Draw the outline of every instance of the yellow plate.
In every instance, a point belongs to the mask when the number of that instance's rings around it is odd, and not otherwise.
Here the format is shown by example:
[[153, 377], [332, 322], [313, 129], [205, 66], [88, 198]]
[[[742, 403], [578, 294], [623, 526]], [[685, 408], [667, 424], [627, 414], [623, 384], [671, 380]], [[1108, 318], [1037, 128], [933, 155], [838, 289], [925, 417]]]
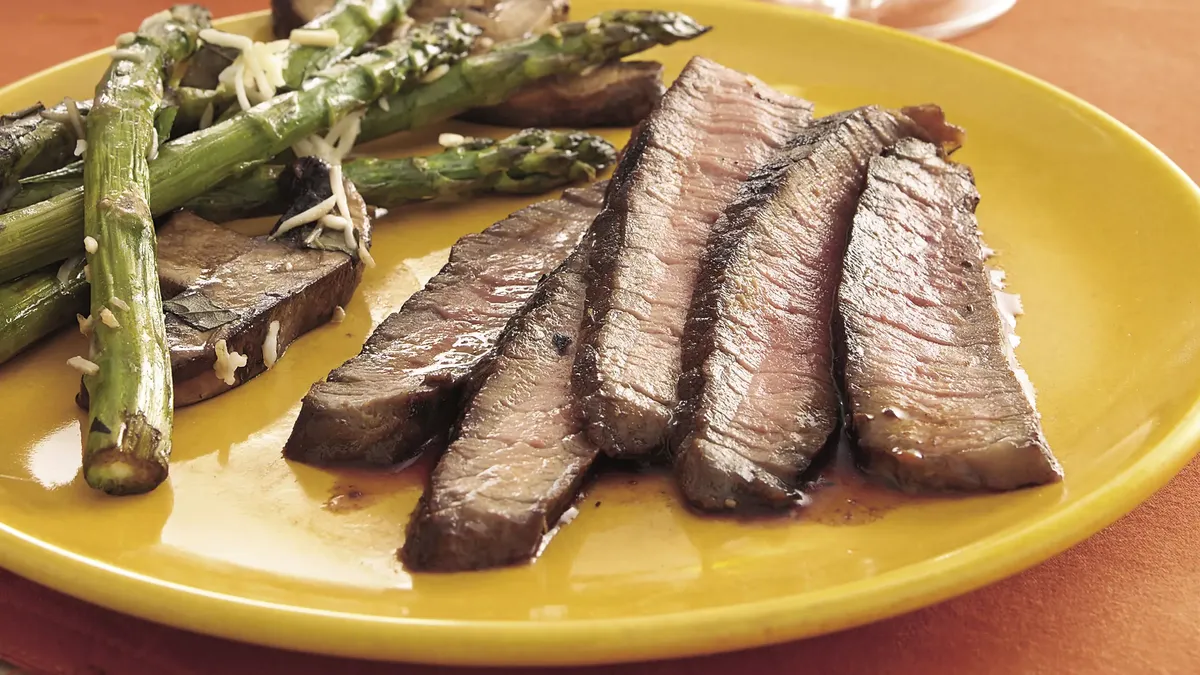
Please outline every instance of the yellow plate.
[[[212, 634], [283, 647], [371, 658], [479, 664], [588, 663], [705, 653], [800, 638], [886, 617], [957, 595], [1033, 565], [1111, 523], [1163, 484], [1191, 457], [1200, 425], [1200, 320], [1195, 255], [1200, 249], [1200, 202], [1196, 186], [1155, 148], [1095, 108], [1025, 75], [952, 48], [868, 26], [751, 3], [722, 0], [662, 0], [718, 28], [700, 41], [654, 52], [675, 74], [692, 54], [703, 54], [818, 102], [822, 113], [859, 104], [940, 103], [970, 134], [961, 158], [975, 168], [983, 198], [979, 219], [1026, 307], [1019, 355], [1037, 385], [1048, 437], [1066, 469], [1065, 484], [1011, 494], [908, 504], [879, 515], [864, 507], [848, 527], [835, 525], [838, 507], [821, 517], [741, 524], [697, 517], [682, 509], [665, 479], [603, 480], [580, 505], [581, 514], [532, 566], [449, 576], [411, 576], [393, 556], [420, 488], [411, 471], [388, 475], [324, 471], [282, 461], [279, 453], [308, 385], [357, 352], [370, 329], [440, 267], [450, 243], [523, 205], [523, 200], [491, 199], [460, 207], [407, 209], [377, 229], [376, 259], [342, 325], [325, 326], [295, 343], [272, 372], [214, 401], [179, 412], [171, 482], [147, 497], [110, 499], [89, 492], [78, 477], [79, 429], [72, 397], [79, 379], [63, 362], [86, 347], [71, 330], [0, 369], [3, 453], [0, 463], [0, 565], [67, 593], [149, 619]], [[88, 94], [107, 59], [92, 54], [0, 91], [0, 109]], [[229, 20], [226, 28], [265, 34], [267, 18], [260, 14]], [[625, 0], [578, 0], [577, 16], [625, 4]], [[401, 142], [397, 149], [429, 151], [432, 132]]]

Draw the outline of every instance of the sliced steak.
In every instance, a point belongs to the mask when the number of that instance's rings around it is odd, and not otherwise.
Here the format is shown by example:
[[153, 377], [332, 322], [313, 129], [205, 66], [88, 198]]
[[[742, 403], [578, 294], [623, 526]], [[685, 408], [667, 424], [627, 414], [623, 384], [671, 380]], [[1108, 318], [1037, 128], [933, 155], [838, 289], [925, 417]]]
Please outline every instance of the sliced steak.
[[402, 554], [405, 563], [415, 570], [456, 571], [496, 567], [533, 559], [547, 532], [555, 525], [573, 500], [599, 451], [585, 436], [583, 419], [571, 393], [571, 375], [585, 296], [584, 253], [581, 249], [543, 282], [526, 307], [506, 327], [493, 356], [479, 374], [479, 386], [467, 406], [454, 438], [431, 475], [430, 483], [411, 521]]
[[365, 344], [362, 353], [331, 373], [326, 381], [315, 384], [304, 399], [302, 409], [284, 450], [289, 459], [319, 463], [354, 461], [382, 464], [398, 463], [414, 455], [426, 441], [447, 429], [458, 412], [462, 381], [481, 358], [490, 351], [505, 324], [534, 292], [539, 279], [567, 258], [599, 210], [607, 183], [598, 183], [580, 190], [567, 190], [561, 199], [543, 202], [520, 211], [478, 234], [466, 235], [455, 244], [445, 267], [397, 311], [382, 322]]
[[745, 509], [791, 505], [798, 476], [825, 445], [838, 424], [839, 404], [833, 368], [832, 318], [847, 238], [870, 159], [900, 138], [938, 136], [956, 144], [958, 131], [942, 124], [928, 131], [901, 112], [865, 107], [820, 119], [788, 141], [785, 150], [759, 168], [741, 188], [737, 196], [716, 224], [704, 254], [683, 340], [683, 372], [679, 388], [680, 405], [676, 412], [676, 471], [684, 494], [693, 505], [706, 510]]
[[998, 307], [974, 214], [979, 198], [970, 169], [944, 160], [934, 145], [907, 139], [871, 163], [868, 183], [855, 216], [838, 300], [845, 346], [844, 365], [850, 428], [858, 443], [858, 461], [865, 470], [907, 491], [960, 491], [1005, 490], [1060, 480], [1061, 471], [1043, 436], [1028, 379], [1017, 363], [1009, 331]]
[[680, 342], [702, 252], [714, 222], [748, 174], [811, 121], [811, 104], [775, 91], [754, 78], [696, 56], [633, 136], [617, 169], [604, 208], [593, 226], [597, 246], [590, 262], [587, 310], [575, 375], [576, 390], [583, 400], [590, 437], [611, 456], [640, 456], [664, 446], [680, 371]]
[[524, 128], [535, 127], [591, 128], [596, 127], [628, 127], [636, 125], [652, 111], [666, 90], [662, 80], [663, 66], [658, 62], [616, 61], [583, 75], [565, 75], [534, 83], [518, 92], [506, 101], [495, 106], [475, 109], [464, 114], [461, 118], [472, 122]]

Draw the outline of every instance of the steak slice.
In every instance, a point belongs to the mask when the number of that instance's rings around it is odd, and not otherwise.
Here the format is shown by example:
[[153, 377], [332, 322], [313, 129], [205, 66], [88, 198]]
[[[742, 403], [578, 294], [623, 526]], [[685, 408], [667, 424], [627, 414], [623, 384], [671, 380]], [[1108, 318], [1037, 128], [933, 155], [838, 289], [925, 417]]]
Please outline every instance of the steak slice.
[[541, 284], [527, 306], [506, 327], [493, 356], [479, 374], [480, 383], [464, 412], [456, 436], [432, 473], [429, 484], [411, 522], [402, 555], [406, 565], [415, 570], [456, 571], [495, 567], [531, 560], [544, 539], [574, 499], [599, 450], [585, 436], [583, 419], [571, 393], [571, 374], [585, 297], [583, 246]]
[[427, 440], [446, 430], [457, 414], [462, 382], [483, 355], [488, 354], [506, 323], [533, 293], [540, 278], [560, 264], [572, 251], [600, 208], [607, 183], [597, 183], [578, 190], [567, 190], [561, 199], [543, 202], [522, 210], [479, 233], [465, 236], [453, 246], [448, 264], [396, 312], [382, 322], [365, 344], [362, 353], [332, 372], [327, 379], [314, 385], [307, 395], [284, 452], [289, 459], [319, 463], [353, 461], [390, 465], [412, 457]]
[[665, 445], [680, 369], [680, 342], [702, 252], [712, 226], [745, 177], [811, 121], [811, 104], [775, 91], [754, 78], [696, 56], [635, 133], [617, 169], [603, 210], [593, 226], [597, 246], [590, 260], [587, 309], [575, 374], [576, 390], [583, 402], [590, 438], [612, 456], [641, 456]]
[[839, 401], [835, 381], [831, 326], [844, 250], [870, 159], [900, 138], [915, 136], [958, 142], [959, 130], [946, 126], [939, 113], [923, 115], [938, 120], [928, 132], [902, 112], [866, 107], [822, 118], [790, 140], [783, 151], [754, 172], [715, 226], [706, 248], [683, 339], [683, 367], [675, 423], [675, 467], [683, 493], [692, 504], [707, 511], [789, 506], [794, 501], [797, 478], [826, 443], [838, 425]]
[[884, 478], [906, 492], [1005, 490], [1060, 480], [1062, 473], [1043, 436], [1028, 379], [1016, 361], [1010, 331], [999, 311], [974, 214], [979, 198], [970, 169], [944, 160], [934, 145], [907, 139], [871, 163], [868, 182], [853, 223], [838, 303], [845, 346], [844, 365], [850, 428], [858, 443], [858, 462], [868, 473]]

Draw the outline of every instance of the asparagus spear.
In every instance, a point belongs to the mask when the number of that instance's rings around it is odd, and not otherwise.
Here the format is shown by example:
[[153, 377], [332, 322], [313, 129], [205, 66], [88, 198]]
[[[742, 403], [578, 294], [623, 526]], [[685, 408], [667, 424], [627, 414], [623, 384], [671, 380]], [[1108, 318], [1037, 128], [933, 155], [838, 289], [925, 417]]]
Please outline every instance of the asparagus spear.
[[[383, 27], [398, 21], [407, 11], [413, 0], [341, 0], [329, 11], [305, 25], [305, 29], [338, 31], [339, 41], [331, 47], [291, 45], [285, 54], [284, 78], [289, 89], [297, 89], [309, 77], [358, 50]], [[43, 107], [35, 106], [0, 118], [0, 195], [20, 177], [57, 169], [72, 159], [77, 137], [70, 125], [57, 120], [66, 112], [61, 104], [42, 116]], [[185, 131], [195, 130], [210, 104], [218, 114], [236, 100], [234, 92], [228, 86], [209, 90], [182, 86], [177, 93], [177, 125]], [[91, 101], [82, 101], [77, 103], [81, 113], [87, 115]], [[6, 205], [0, 198], [0, 209]]]
[[[226, 121], [162, 145], [157, 158], [150, 162], [150, 211], [158, 216], [204, 193], [234, 175], [244, 172], [247, 166], [274, 157], [308, 135], [327, 128], [347, 114], [428, 74], [431, 70], [460, 58], [468, 51], [479, 29], [455, 17], [414, 28], [406, 36], [374, 51], [338, 63], [312, 78], [301, 90], [280, 95]], [[9, 280], [76, 253], [83, 236], [83, 189], [77, 188], [17, 211], [0, 215], [0, 282]]]
[[18, 184], [20, 189], [9, 199], [5, 211], [18, 210], [45, 200], [79, 187], [83, 180], [83, 163], [79, 160], [55, 170], [21, 179]]
[[[406, 14], [413, 0], [339, 0], [330, 10], [302, 26], [302, 30], [335, 30], [338, 35], [337, 43], [328, 47], [310, 46], [291, 44], [283, 54], [285, 89], [298, 90], [306, 80], [357, 51], [383, 27], [396, 22]], [[218, 120], [223, 120], [236, 113], [236, 96], [232, 87], [223, 85], [211, 90], [183, 87], [176, 93], [180, 104], [179, 119], [181, 127], [188, 130], [196, 129], [206, 109], [211, 106]]]
[[84, 278], [82, 256], [63, 264], [60, 277], [57, 265], [0, 286], [0, 363], [4, 362], [45, 336], [70, 323], [76, 314], [88, 311], [88, 287]]
[[93, 327], [91, 360], [100, 368], [84, 377], [91, 401], [83, 458], [83, 472], [88, 485], [111, 494], [136, 494], [154, 489], [167, 475], [173, 403], [170, 367], [157, 273], [154, 227], [146, 196], [151, 186], [147, 159], [155, 150], [155, 114], [162, 100], [164, 71], [199, 47], [198, 32], [210, 24], [209, 11], [194, 5], [180, 5], [145, 19], [133, 41], [114, 54], [113, 62], [98, 87], [87, 121], [89, 146], [84, 165], [84, 217], [91, 271], [91, 316], [103, 318]]
[[[373, 206], [392, 208], [418, 201], [464, 199], [487, 192], [514, 194], [538, 194], [593, 175], [615, 162], [615, 149], [603, 138], [581, 132], [559, 132], [529, 129], [499, 141], [488, 139], [465, 139], [462, 144], [431, 156], [399, 159], [358, 159], [344, 164], [345, 177], [355, 185], [367, 203]], [[263, 165], [211, 192], [188, 202], [184, 208], [215, 222], [284, 213], [288, 205], [279, 180], [289, 171], [284, 165]]]
[[[529, 129], [498, 142], [487, 139], [468, 139], [462, 145], [427, 157], [390, 160], [362, 159], [344, 164], [345, 175], [374, 196], [366, 201], [389, 208], [416, 201], [464, 199], [487, 192], [527, 194], [546, 192], [606, 168], [615, 161], [615, 150], [602, 138], [580, 132], [564, 133]], [[82, 270], [83, 258], [47, 268], [0, 286], [0, 364], [49, 334], [70, 323], [76, 312], [87, 312], [88, 290]], [[183, 206], [205, 218], [217, 221], [283, 213], [288, 206], [278, 181], [287, 169], [281, 165], [265, 165], [225, 186]]]
[[497, 105], [530, 83], [553, 75], [578, 74], [589, 68], [658, 46], [698, 37], [711, 30], [682, 13], [655, 11], [608, 11], [583, 22], [556, 23], [546, 34], [524, 40], [502, 43], [491, 51], [464, 59], [436, 81], [389, 97], [385, 107], [370, 110], [363, 121], [361, 139], [368, 140], [442, 121], [476, 107]]

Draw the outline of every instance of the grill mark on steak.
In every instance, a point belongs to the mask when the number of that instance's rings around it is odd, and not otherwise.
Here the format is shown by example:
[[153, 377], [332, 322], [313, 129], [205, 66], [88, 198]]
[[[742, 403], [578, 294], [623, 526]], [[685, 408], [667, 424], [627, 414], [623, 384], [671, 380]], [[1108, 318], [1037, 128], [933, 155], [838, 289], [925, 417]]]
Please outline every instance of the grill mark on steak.
[[797, 478], [827, 444], [838, 425], [839, 400], [835, 382], [831, 323], [847, 238], [870, 159], [899, 139], [913, 135], [957, 141], [957, 130], [942, 124], [927, 131], [904, 114], [871, 106], [820, 119], [791, 139], [784, 150], [753, 173], [714, 227], [703, 257], [683, 341], [683, 365], [675, 423], [675, 469], [684, 495], [695, 506], [709, 511], [784, 507], [795, 502]]
[[811, 104], [772, 90], [757, 79], [697, 56], [691, 61], [652, 114], [638, 127], [617, 169], [603, 210], [593, 226], [597, 244], [590, 261], [587, 308], [576, 365], [575, 388], [583, 403], [591, 439], [612, 456], [642, 456], [664, 445], [680, 370], [680, 341], [698, 269], [698, 260], [714, 222], [748, 174], [811, 120]]
[[1026, 376], [1020, 369], [995, 298], [974, 213], [979, 198], [970, 169], [944, 160], [933, 145], [907, 139], [871, 162], [867, 186], [854, 220], [839, 297], [840, 332], [844, 335], [844, 372], [850, 428], [858, 444], [858, 460], [865, 470], [908, 492], [1006, 490], [1060, 480], [1062, 471], [1046, 443]]
[[310, 389], [284, 451], [289, 459], [319, 463], [359, 461], [377, 464], [399, 463], [415, 454], [425, 442], [446, 430], [457, 414], [462, 382], [479, 360], [491, 349], [505, 324], [532, 294], [540, 278], [561, 263], [575, 247], [600, 208], [606, 183], [597, 183], [582, 189], [566, 191], [561, 199], [542, 202], [522, 210], [479, 233], [465, 236], [453, 246], [448, 264], [396, 312], [383, 321], [366, 342], [362, 352]]
[[543, 540], [575, 498], [599, 451], [585, 436], [583, 418], [571, 393], [571, 374], [585, 297], [585, 244], [542, 283], [525, 308], [506, 326], [495, 353], [472, 379], [478, 385], [465, 410], [454, 438], [432, 473], [427, 488], [409, 526], [401, 557], [412, 570], [459, 571], [495, 567], [531, 560], [537, 553]]

